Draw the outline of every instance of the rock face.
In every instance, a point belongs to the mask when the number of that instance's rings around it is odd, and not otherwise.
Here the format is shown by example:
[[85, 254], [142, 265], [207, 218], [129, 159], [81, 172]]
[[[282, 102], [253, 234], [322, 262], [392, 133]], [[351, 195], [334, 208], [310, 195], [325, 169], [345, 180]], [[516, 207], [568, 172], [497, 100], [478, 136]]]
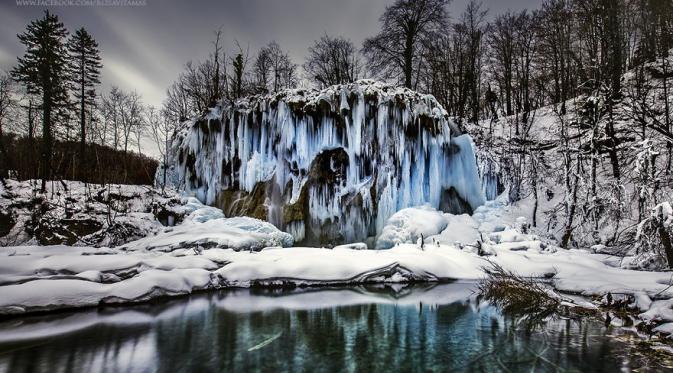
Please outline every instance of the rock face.
[[402, 208], [426, 204], [451, 213], [470, 213], [484, 201], [471, 138], [461, 134], [434, 97], [368, 80], [362, 80], [355, 83], [330, 87], [324, 90], [288, 90], [271, 96], [257, 96], [217, 106], [201, 117], [185, 122], [173, 140], [170, 160], [174, 182], [203, 202], [221, 208], [227, 216], [244, 215], [266, 220], [294, 236], [296, 242], [307, 244], [331, 244], [363, 240], [379, 233], [389, 217]]

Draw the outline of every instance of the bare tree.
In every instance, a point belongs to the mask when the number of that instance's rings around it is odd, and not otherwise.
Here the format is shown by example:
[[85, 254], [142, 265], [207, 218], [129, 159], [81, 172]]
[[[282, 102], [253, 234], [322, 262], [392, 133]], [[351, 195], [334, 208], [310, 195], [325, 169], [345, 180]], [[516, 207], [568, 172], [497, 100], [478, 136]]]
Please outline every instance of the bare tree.
[[[220, 44], [222, 35], [222, 30], [220, 27], [215, 33], [215, 40], [212, 42], [213, 46], [212, 58], [214, 67], [213, 80], [212, 84], [213, 88], [212, 96], [210, 99], [210, 106], [214, 105], [216, 102], [222, 98], [221, 96], [222, 92], [220, 90], [221, 85], [220, 83], [221, 77], [220, 64], [221, 66], [220, 57], [220, 53], [222, 52], [222, 48]], [[226, 74], [223, 75], [226, 77]]]
[[282, 89], [289, 88], [294, 88], [297, 84], [297, 65], [293, 63], [288, 53], [282, 50], [277, 42], [273, 41], [266, 46], [262, 48], [258, 54], [253, 65], [256, 89], [256, 93], [277, 92]]
[[249, 49], [244, 50], [236, 40], [235, 45], [237, 49], [233, 58], [231, 58], [232, 72], [229, 77], [231, 89], [230, 98], [235, 99], [242, 97], [248, 90], [246, 86], [246, 79], [247, 67], [249, 63]]
[[171, 121], [178, 122], [202, 113], [219, 102], [228, 91], [228, 83], [226, 67], [226, 55], [222, 47], [222, 30], [217, 30], [212, 45], [213, 49], [206, 61], [200, 62], [189, 61], [185, 65], [184, 70], [167, 90], [167, 97], [164, 103], [164, 110]]
[[470, 113], [468, 117], [472, 122], [476, 123], [479, 117], [480, 101], [480, 89], [482, 66], [482, 60], [484, 49], [484, 39], [489, 25], [485, 21], [487, 10], [483, 9], [481, 3], [471, 0], [461, 18], [461, 22], [456, 25], [456, 32], [460, 32], [465, 33], [466, 44], [465, 78], [465, 87], [467, 91], [467, 106]]
[[179, 123], [188, 119], [192, 115], [198, 114], [197, 113], [189, 98], [185, 83], [181, 78], [175, 82], [167, 89], [166, 98], [163, 103], [163, 111], [167, 119], [173, 123]]
[[[122, 123], [123, 119], [120, 113], [122, 109], [124, 98], [124, 93], [117, 87], [113, 86], [108, 94], [102, 96], [101, 100], [102, 104], [101, 109], [104, 123], [104, 127], [100, 133], [102, 145], [108, 145], [118, 150], [122, 136]], [[111, 143], [108, 142], [109, 140], [108, 136], [112, 136]]]
[[136, 138], [139, 139], [138, 133], [140, 133], [140, 128], [142, 124], [142, 120], [141, 116], [142, 112], [142, 105], [140, 95], [134, 91], [133, 92], [124, 94], [122, 104], [120, 108], [122, 130], [123, 138], [123, 148], [124, 152], [128, 152], [129, 144], [134, 134]]
[[562, 115], [566, 115], [566, 101], [575, 95], [578, 79], [576, 72], [577, 61], [573, 54], [573, 43], [575, 31], [573, 24], [573, 14], [568, 0], [547, 0], [542, 6], [540, 13], [541, 18], [538, 24], [538, 32], [540, 36], [540, 48], [539, 61], [541, 66], [551, 78], [551, 93], [551, 102], [560, 104], [560, 111]]
[[266, 48], [262, 48], [259, 52], [255, 59], [253, 64], [253, 68], [255, 91], [257, 93], [264, 93], [268, 92], [269, 83], [271, 79], [272, 71], [272, 64], [269, 50]]
[[368, 61], [369, 70], [385, 79], [395, 79], [402, 83], [408, 88], [414, 88], [418, 79], [413, 79], [418, 73], [422, 64], [422, 56], [423, 42], [434, 37], [442, 30], [446, 28], [448, 21], [448, 15], [446, 10], [449, 0], [397, 0], [393, 5], [388, 6], [379, 20], [382, 25], [380, 33], [373, 37], [366, 39], [363, 46], [363, 51]]
[[317, 85], [321, 87], [352, 82], [358, 79], [361, 73], [361, 63], [359, 59], [357, 50], [351, 41], [342, 37], [331, 37], [325, 34], [310, 47], [303, 67], [311, 80]]
[[[125, 152], [129, 151], [129, 147], [134, 135], [138, 143], [142, 130], [142, 111], [143, 109], [140, 95], [136, 92], [125, 92], [117, 87], [112, 87], [109, 94], [102, 96], [102, 114], [105, 124], [105, 128], [101, 133], [102, 139], [101, 143], [105, 145], [109, 145], [116, 149], [121, 149]], [[112, 136], [112, 143], [107, 143], [107, 136]]]
[[152, 106], [148, 106], [145, 110], [144, 119], [145, 126], [148, 131], [160, 154], [163, 163], [160, 165], [162, 172], [162, 181], [161, 183], [162, 189], [165, 187], [167, 180], [168, 153], [171, 139], [178, 127], [176, 123], [167, 119], [165, 113], [158, 111]]
[[11, 110], [15, 107], [16, 103], [13, 94], [13, 82], [9, 74], [3, 74], [0, 78], [0, 159], [4, 160], [0, 163], [6, 166], [0, 168], [0, 179], [3, 177], [4, 173], [7, 169], [11, 169], [13, 163], [8, 153], [4, 143], [4, 134], [3, 127], [5, 122], [9, 120]]
[[3, 126], [5, 122], [9, 117], [10, 109], [14, 106], [15, 102], [13, 95], [13, 80], [9, 74], [4, 74], [0, 76], [0, 139], [4, 135]]
[[508, 12], [497, 17], [492, 26], [492, 31], [489, 35], [489, 45], [492, 57], [494, 74], [500, 87], [500, 91], [503, 96], [505, 115], [513, 115], [513, 94], [514, 70], [515, 44], [515, 40], [516, 16], [510, 12]]

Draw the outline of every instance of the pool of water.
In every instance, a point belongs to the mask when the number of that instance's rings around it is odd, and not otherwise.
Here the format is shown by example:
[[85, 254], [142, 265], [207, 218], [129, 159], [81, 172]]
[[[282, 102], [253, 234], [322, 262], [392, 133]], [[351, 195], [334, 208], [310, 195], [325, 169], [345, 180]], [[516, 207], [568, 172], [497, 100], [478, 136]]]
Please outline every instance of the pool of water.
[[560, 370], [610, 372], [647, 368], [649, 362], [635, 358], [633, 345], [615, 337], [602, 323], [592, 320], [555, 320], [534, 331], [499, 313], [495, 308], [481, 302], [473, 295], [474, 283], [452, 283], [439, 285], [355, 287], [283, 290], [236, 290], [215, 292], [133, 306], [107, 308], [10, 319], [0, 322], [0, 372], [162, 372], [322, 371], [556, 371]]

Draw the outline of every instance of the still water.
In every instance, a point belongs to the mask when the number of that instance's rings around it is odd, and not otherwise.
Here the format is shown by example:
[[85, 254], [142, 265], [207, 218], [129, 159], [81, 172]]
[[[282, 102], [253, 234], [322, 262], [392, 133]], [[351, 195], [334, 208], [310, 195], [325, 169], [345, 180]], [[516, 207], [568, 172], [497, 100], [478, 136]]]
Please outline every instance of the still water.
[[156, 372], [333, 371], [337, 372], [370, 371], [516, 371], [580, 371], [613, 372], [647, 367], [648, 362], [636, 357], [632, 345], [612, 336], [601, 322], [586, 320], [579, 321], [557, 320], [532, 331], [498, 312], [495, 308], [479, 302], [472, 292], [475, 284], [465, 283], [446, 284], [405, 287], [399, 286], [302, 289], [289, 291], [249, 290], [223, 291], [141, 305], [38, 316], [0, 321], [0, 372]]

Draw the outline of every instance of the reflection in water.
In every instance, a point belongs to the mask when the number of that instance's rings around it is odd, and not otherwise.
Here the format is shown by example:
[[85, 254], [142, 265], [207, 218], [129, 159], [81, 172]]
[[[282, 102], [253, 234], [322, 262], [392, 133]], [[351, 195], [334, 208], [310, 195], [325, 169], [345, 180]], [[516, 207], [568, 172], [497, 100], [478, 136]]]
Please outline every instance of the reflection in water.
[[0, 371], [17, 372], [62, 372], [241, 371], [255, 370], [292, 371], [388, 371], [393, 369], [408, 371], [554, 371], [564, 369], [614, 372], [633, 364], [641, 366], [643, 362], [629, 362], [629, 346], [605, 335], [605, 329], [599, 322], [563, 320], [551, 323], [542, 330], [528, 331], [514, 327], [513, 322], [492, 307], [478, 304], [471, 292], [472, 284], [454, 283], [449, 284], [408, 288], [369, 288], [309, 289], [279, 292], [252, 290], [238, 290], [199, 295], [147, 305], [16, 319], [0, 323]]

